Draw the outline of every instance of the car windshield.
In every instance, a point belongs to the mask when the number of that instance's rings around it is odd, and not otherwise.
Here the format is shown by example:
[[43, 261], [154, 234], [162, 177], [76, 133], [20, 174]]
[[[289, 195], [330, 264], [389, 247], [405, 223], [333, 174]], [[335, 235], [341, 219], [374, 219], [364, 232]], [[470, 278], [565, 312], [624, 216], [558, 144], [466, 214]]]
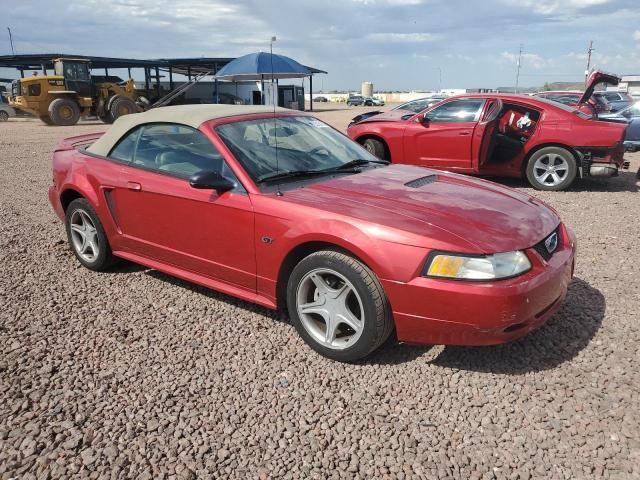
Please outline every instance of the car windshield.
[[320, 120], [310, 116], [283, 116], [228, 123], [216, 127], [217, 133], [255, 182], [259, 183], [267, 179], [289, 173], [315, 173], [330, 172], [358, 160], [363, 164], [369, 162], [373, 164], [381, 162], [363, 148]]

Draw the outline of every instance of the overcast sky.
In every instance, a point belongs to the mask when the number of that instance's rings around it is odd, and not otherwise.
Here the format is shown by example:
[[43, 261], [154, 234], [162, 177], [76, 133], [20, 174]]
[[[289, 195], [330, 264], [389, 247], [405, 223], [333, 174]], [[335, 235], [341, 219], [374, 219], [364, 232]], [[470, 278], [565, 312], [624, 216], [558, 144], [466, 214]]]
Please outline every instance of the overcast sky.
[[[522, 86], [536, 86], [548, 81], [581, 80], [585, 69], [588, 44], [593, 39], [595, 51], [591, 62], [600, 68], [617, 73], [640, 73], [640, 0], [387, 0], [191, 0], [57, 0], [4, 3], [0, 24], [0, 55], [11, 53], [5, 25], [12, 28], [16, 53], [64, 53], [139, 58], [217, 56], [237, 56], [261, 50], [268, 51], [271, 35], [278, 36], [274, 51], [329, 72], [324, 78], [318, 77], [313, 87], [357, 89], [363, 80], [373, 81], [376, 89], [438, 89], [441, 71], [443, 88], [459, 88], [510, 86], [515, 83], [517, 54], [521, 43], [524, 49], [520, 80]], [[15, 76], [15, 72], [0, 71], [0, 76]]]

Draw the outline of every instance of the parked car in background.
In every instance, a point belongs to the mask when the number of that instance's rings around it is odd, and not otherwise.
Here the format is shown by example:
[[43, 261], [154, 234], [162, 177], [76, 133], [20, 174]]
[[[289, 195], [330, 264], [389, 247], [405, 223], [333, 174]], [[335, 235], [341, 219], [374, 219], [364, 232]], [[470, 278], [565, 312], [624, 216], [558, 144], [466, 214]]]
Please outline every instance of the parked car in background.
[[16, 115], [16, 111], [4, 101], [4, 97], [0, 96], [0, 122], [5, 122], [9, 120], [9, 118], [17, 116]]
[[613, 113], [628, 107], [634, 103], [634, 99], [628, 94], [624, 92], [602, 91], [594, 92], [593, 96], [597, 99], [600, 99], [604, 102], [609, 106], [609, 111]]
[[52, 154], [53, 179], [48, 200], [65, 226], [69, 245], [80, 263], [91, 270], [104, 270], [117, 256], [262, 306], [287, 311], [292, 324], [307, 344], [321, 354], [341, 362], [363, 358], [384, 343], [394, 330], [398, 340], [411, 343], [471, 345], [499, 344], [521, 337], [544, 324], [562, 306], [575, 266], [576, 238], [555, 211], [536, 198], [494, 183], [406, 165], [387, 165], [328, 125], [307, 114], [261, 106], [187, 105], [159, 108], [121, 118], [106, 132], [65, 139]]
[[436, 95], [434, 96], [426, 97], [413, 100], [402, 104], [393, 108], [393, 110], [405, 110], [417, 113], [428, 108], [437, 103], [447, 98], [448, 97]]
[[385, 104], [384, 100], [378, 98], [372, 97], [365, 97], [365, 105], [370, 106], [368, 105], [375, 106], [384, 106]]
[[[446, 96], [433, 96], [418, 99], [407, 102], [393, 108], [392, 110], [405, 110], [409, 112], [417, 113], [447, 98]], [[368, 118], [383, 113], [379, 110], [376, 110], [363, 113], [353, 118], [349, 125], [360, 122]]]
[[605, 97], [601, 96], [595, 95], [595, 87], [600, 84], [617, 85], [620, 81], [620, 77], [615, 75], [595, 70], [590, 73], [587, 81], [585, 91], [548, 91], [538, 92], [532, 95], [542, 98], [558, 102], [577, 109], [589, 115], [598, 115], [611, 112], [611, 107]]
[[601, 121], [574, 108], [542, 98], [522, 95], [494, 94], [470, 94], [449, 98], [418, 114], [404, 110], [397, 110], [375, 115], [349, 125], [347, 134], [376, 156], [393, 162], [410, 164], [477, 175], [525, 177], [534, 188], [542, 190], [562, 190], [568, 188], [577, 177], [602, 177], [615, 176], [620, 168], [628, 167], [623, 158], [626, 124]]
[[629, 151], [636, 151], [640, 150], [640, 101], [639, 101], [617, 112], [599, 116], [600, 120], [618, 121], [628, 123], [624, 141], [625, 148]]
[[359, 95], [350, 95], [347, 100], [347, 105], [352, 106], [384, 106], [384, 101], [371, 97]]
[[610, 112], [610, 107], [606, 101], [600, 97], [593, 97], [584, 102], [580, 102], [585, 92], [577, 91], [546, 91], [533, 94], [535, 96], [561, 103], [568, 106], [574, 107], [589, 115], [608, 113]]
[[359, 106], [364, 105], [365, 100], [363, 96], [361, 95], [351, 95], [347, 98], [347, 102], [346, 102], [348, 106]]
[[328, 98], [323, 96], [317, 96], [313, 98], [314, 103], [315, 102], [319, 102], [324, 103], [328, 102]]

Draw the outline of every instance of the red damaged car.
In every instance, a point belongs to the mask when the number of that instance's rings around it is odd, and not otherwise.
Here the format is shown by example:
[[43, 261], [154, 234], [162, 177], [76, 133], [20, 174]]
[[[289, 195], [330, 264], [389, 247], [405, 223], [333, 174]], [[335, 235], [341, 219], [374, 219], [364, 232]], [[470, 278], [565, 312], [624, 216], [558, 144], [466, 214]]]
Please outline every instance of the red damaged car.
[[482, 180], [406, 165], [387, 165], [323, 122], [302, 113], [262, 107], [219, 105], [189, 105], [160, 108], [119, 118], [107, 133], [65, 139], [53, 155], [53, 179], [48, 198], [65, 226], [70, 247], [80, 263], [92, 270], [106, 269], [119, 257], [272, 309], [284, 309], [304, 341], [321, 354], [344, 362], [363, 358], [382, 344], [394, 331], [400, 342], [467, 345], [497, 345], [522, 336], [546, 322], [561, 306], [574, 268], [575, 238], [553, 210], [529, 195]]
[[[596, 116], [586, 114], [575, 108], [545, 99], [515, 94], [469, 94], [450, 98], [417, 114], [400, 110], [375, 115], [349, 124], [348, 136], [362, 144], [370, 153], [394, 163], [402, 163], [483, 176], [525, 177], [534, 188], [542, 190], [562, 190], [568, 188], [577, 177], [606, 177], [618, 175], [618, 169], [628, 167], [623, 158], [626, 125], [599, 121]], [[602, 82], [615, 83], [618, 77], [594, 71], [581, 102], [587, 102], [597, 84]]]

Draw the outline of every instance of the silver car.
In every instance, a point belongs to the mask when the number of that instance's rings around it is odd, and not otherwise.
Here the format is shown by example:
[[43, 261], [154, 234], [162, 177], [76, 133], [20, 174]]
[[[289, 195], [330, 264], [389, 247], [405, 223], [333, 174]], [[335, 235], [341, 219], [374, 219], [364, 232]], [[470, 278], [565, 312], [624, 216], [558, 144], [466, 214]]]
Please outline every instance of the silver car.
[[0, 96], [0, 122], [6, 122], [11, 117], [15, 117], [16, 113], [15, 110], [6, 103], [5, 103], [4, 99]]

